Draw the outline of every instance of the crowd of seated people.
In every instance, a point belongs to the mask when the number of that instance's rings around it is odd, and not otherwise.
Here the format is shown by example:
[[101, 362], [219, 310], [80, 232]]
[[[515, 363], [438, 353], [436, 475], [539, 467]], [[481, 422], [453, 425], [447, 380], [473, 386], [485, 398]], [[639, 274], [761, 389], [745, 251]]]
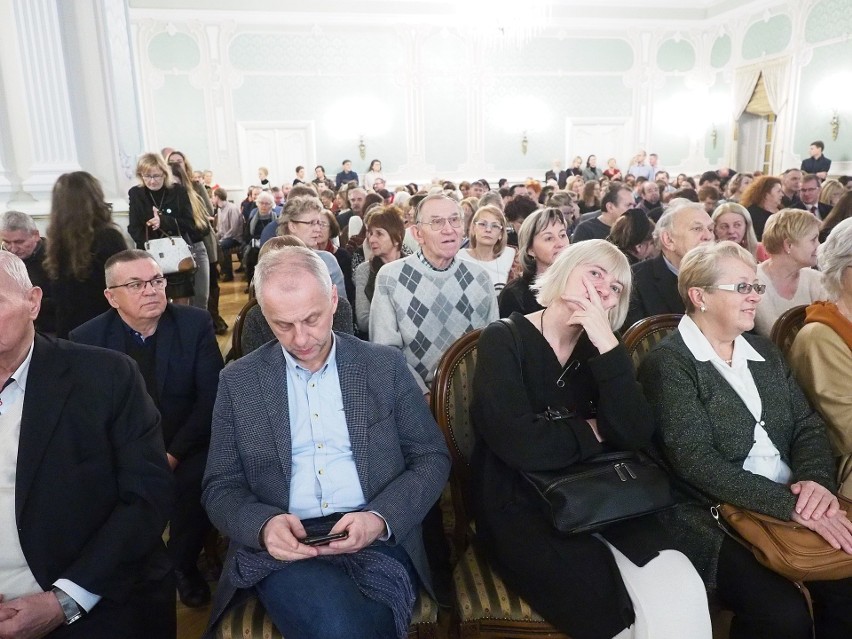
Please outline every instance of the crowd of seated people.
[[[852, 536], [832, 492], [852, 493], [847, 366], [852, 348], [852, 196], [850, 182], [793, 167], [777, 177], [720, 170], [670, 178], [655, 154], [636, 153], [623, 172], [612, 158], [602, 172], [595, 155], [575, 159], [570, 169], [496, 188], [486, 180], [390, 186], [378, 159], [360, 179], [347, 159], [333, 181], [319, 165], [315, 176], [274, 187], [266, 171], [236, 204], [208, 172], [193, 171], [184, 153], [168, 148], [139, 158], [126, 230], [138, 250], [161, 234], [184, 238], [195, 260], [195, 271], [163, 274], [140, 253], [120, 256], [118, 272], [109, 260], [129, 247], [95, 178], [84, 172], [68, 173], [57, 181], [46, 238], [25, 213], [7, 212], [0, 219], [2, 245], [21, 260], [31, 283], [44, 291], [32, 320], [37, 330], [63, 338], [85, 323], [86, 342], [100, 345], [91, 320], [110, 311], [123, 331], [107, 346], [133, 356], [155, 408], [165, 415], [182, 378], [164, 390], [154, 354], [167, 345], [166, 323], [128, 321], [150, 295], [160, 314], [165, 300], [207, 310], [218, 333], [218, 280], [233, 281], [232, 254], [238, 254], [247, 294], [258, 269], [293, 292], [277, 301], [267, 293], [245, 316], [242, 371], [229, 382], [235, 389], [273, 360], [267, 343], [278, 340], [300, 390], [283, 410], [301, 414], [314, 400], [307, 380], [324, 371], [338, 343], [346, 355], [362, 352], [340, 335], [373, 342], [372, 358], [394, 353], [394, 367], [410, 377], [394, 401], [422, 394], [428, 406], [436, 363], [458, 337], [483, 328], [472, 392], [476, 445], [473, 467], [478, 541], [503, 578], [548, 621], [573, 637], [710, 637], [705, 587], [735, 614], [730, 637], [804, 637], [812, 618], [793, 585], [759, 565], [744, 548], [720, 537], [705, 506], [715, 498], [797, 522], [852, 553]], [[328, 443], [343, 462], [329, 465], [322, 492], [356, 476], [363, 488], [334, 506], [297, 492], [300, 517], [265, 527], [283, 511], [251, 464], [242, 469], [254, 491], [247, 528], [222, 506], [233, 503], [233, 463], [225, 446], [237, 418], [220, 391], [213, 417], [206, 394], [193, 461], [213, 437], [203, 498], [214, 524], [240, 544], [228, 584], [257, 591], [276, 624], [287, 625], [273, 599], [290, 596], [275, 577], [280, 562], [379, 549], [380, 560], [401, 569], [415, 593], [421, 585], [443, 605], [452, 600], [450, 555], [432, 485], [408, 520], [370, 481], [355, 441], [336, 425]], [[565, 539], [550, 530], [520, 485], [518, 472], [579, 463], [610, 445], [634, 450], [657, 443], [685, 500], [666, 515], [645, 517], [619, 529]], [[668, 313], [684, 315], [677, 332], [646, 357], [637, 379], [618, 333], [647, 317]], [[833, 613], [852, 599], [852, 587], [842, 580], [812, 586], [816, 637], [851, 636], [850, 621]], [[807, 304], [807, 320], [789, 355], [795, 378], [781, 354], [765, 339], [782, 312]], [[188, 552], [173, 558], [180, 598], [189, 605], [204, 605], [210, 597], [191, 563], [200, 552], [197, 533]], [[343, 406], [345, 423], [363, 417], [345, 407], [365, 389], [350, 386], [350, 368], [341, 361], [324, 406]], [[179, 499], [198, 501], [201, 469], [171, 452], [172, 432], [165, 436], [168, 465], [194, 479]], [[322, 463], [307, 438], [299, 448], [277, 450], [283, 464], [301, 473]], [[390, 625], [375, 636], [397, 636], [410, 618], [412, 601], [395, 590]], [[538, 418], [548, 407], [581, 405], [588, 411], [556, 429]], [[446, 455], [431, 422], [416, 436], [429, 443], [435, 477], [444, 476]], [[299, 540], [322, 526], [358, 541], [336, 541], [316, 553]], [[525, 350], [513, 354], [513, 338], [494, 322], [500, 316], [519, 325]], [[0, 347], [0, 383], [13, 378], [21, 362], [5, 360]], [[333, 283], [334, 294], [303, 287], [317, 274]], [[131, 274], [115, 279], [126, 263], [145, 265], [145, 277]], [[254, 400], [268, 403], [273, 388], [260, 379]], [[383, 406], [368, 407], [368, 419], [379, 434]], [[406, 538], [405, 551], [389, 551], [387, 541], [396, 534]], [[0, 420], [13, 400], [6, 386], [0, 393]], [[365, 521], [340, 516], [367, 509], [378, 517]], [[303, 300], [317, 312], [303, 313], [286, 300]], [[84, 595], [77, 603], [84, 613], [99, 609]], [[217, 619], [231, 599], [220, 600], [213, 616]], [[309, 636], [288, 625], [288, 637]], [[408, 422], [394, 426], [410, 436]]]

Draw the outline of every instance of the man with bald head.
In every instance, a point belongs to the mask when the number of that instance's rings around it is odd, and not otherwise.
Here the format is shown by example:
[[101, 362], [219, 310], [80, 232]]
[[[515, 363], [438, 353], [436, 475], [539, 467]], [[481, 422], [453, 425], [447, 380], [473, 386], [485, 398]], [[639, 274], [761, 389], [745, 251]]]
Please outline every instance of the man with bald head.
[[42, 290], [32, 285], [22, 260], [11, 253], [0, 250], [0, 596], [0, 637], [63, 639], [175, 639], [174, 579], [161, 537], [171, 508], [173, 489], [157, 411], [147, 393], [138, 367], [126, 355], [36, 335], [33, 322], [39, 311]]
[[[263, 255], [255, 271], [255, 288], [259, 305], [276, 339], [231, 364], [221, 374], [214, 415], [210, 453], [204, 480], [203, 502], [212, 521], [230, 540], [231, 547], [215, 597], [210, 629], [239, 592], [254, 589], [277, 628], [289, 639], [371, 637], [391, 638], [405, 634], [418, 588], [432, 589], [422, 540], [421, 519], [438, 498], [448, 476], [449, 460], [445, 443], [400, 351], [331, 331], [338, 295], [324, 263], [314, 252], [302, 247], [286, 247]], [[329, 535], [325, 540], [309, 539]]]
[[678, 292], [677, 281], [681, 260], [688, 251], [697, 245], [714, 242], [713, 222], [701, 203], [685, 203], [673, 207], [661, 216], [654, 230], [654, 238], [660, 250], [660, 255], [655, 258], [637, 263], [633, 267], [633, 288], [628, 315], [622, 328], [625, 330], [641, 319], [654, 315], [685, 312], [685, 306]]

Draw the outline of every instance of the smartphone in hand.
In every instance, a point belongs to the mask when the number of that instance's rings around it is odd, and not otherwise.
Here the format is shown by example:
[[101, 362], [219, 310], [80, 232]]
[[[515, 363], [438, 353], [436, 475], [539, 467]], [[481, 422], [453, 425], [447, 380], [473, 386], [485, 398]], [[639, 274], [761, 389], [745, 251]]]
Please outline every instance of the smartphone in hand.
[[337, 533], [333, 533], [323, 535], [309, 536], [302, 539], [299, 541], [305, 545], [312, 546], [325, 545], [330, 543], [335, 540], [348, 538], [348, 532], [345, 531]]

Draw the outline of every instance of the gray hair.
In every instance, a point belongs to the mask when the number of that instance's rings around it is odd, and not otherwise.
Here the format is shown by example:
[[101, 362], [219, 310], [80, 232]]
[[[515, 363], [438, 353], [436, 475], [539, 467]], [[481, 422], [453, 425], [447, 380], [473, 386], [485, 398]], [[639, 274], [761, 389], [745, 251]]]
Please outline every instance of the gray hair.
[[274, 205], [274, 198], [271, 193], [267, 191], [263, 191], [256, 198], [255, 202], [258, 203], [262, 200]]
[[435, 201], [447, 201], [451, 202], [455, 205], [456, 211], [459, 215], [463, 215], [458, 200], [451, 197], [440, 190], [435, 192], [428, 195], [419, 202], [415, 209], [415, 222], [420, 222], [421, 214], [426, 204]]
[[268, 279], [277, 274], [291, 275], [302, 274], [307, 274], [313, 277], [327, 296], [331, 294], [332, 281], [328, 268], [319, 256], [312, 250], [296, 246], [285, 246], [279, 249], [272, 250], [264, 254], [257, 263], [252, 281], [255, 289], [255, 295], [261, 307], [263, 307], [263, 293]]
[[33, 286], [24, 262], [18, 257], [12, 253], [7, 251], [0, 251], [0, 269], [7, 274], [19, 289], [22, 295], [27, 293]]
[[503, 210], [504, 206], [503, 199], [497, 191], [487, 191], [479, 200], [479, 207], [490, 205], [496, 206], [502, 210]]
[[18, 211], [12, 210], [4, 212], [0, 219], [0, 230], [12, 232], [22, 231], [31, 234], [38, 231], [36, 224], [28, 214]]
[[823, 285], [830, 299], [835, 302], [843, 293], [841, 281], [846, 267], [852, 265], [852, 218], [847, 218], [832, 229], [824, 243], [820, 245], [817, 251], [817, 259], [818, 267], [823, 275]]
[[[658, 249], [662, 247], [661, 238], [663, 232], [667, 232], [670, 236], [672, 234], [675, 221], [680, 214], [685, 211], [698, 210], [706, 212], [702, 204], [685, 200], [685, 201], [669, 207], [657, 221], [653, 234], [653, 238]], [[684, 198], [678, 198], [679, 201]]]

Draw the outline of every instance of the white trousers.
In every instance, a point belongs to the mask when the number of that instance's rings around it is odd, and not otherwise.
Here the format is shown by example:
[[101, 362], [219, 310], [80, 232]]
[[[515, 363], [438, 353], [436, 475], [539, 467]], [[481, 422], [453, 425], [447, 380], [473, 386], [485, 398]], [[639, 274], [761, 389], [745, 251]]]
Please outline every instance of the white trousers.
[[633, 605], [635, 616], [635, 624], [617, 634], [613, 639], [712, 639], [712, 630], [705, 585], [687, 557], [675, 550], [662, 550], [659, 555], [642, 567], [636, 565], [603, 538], [596, 535], [609, 549], [613, 555]]

